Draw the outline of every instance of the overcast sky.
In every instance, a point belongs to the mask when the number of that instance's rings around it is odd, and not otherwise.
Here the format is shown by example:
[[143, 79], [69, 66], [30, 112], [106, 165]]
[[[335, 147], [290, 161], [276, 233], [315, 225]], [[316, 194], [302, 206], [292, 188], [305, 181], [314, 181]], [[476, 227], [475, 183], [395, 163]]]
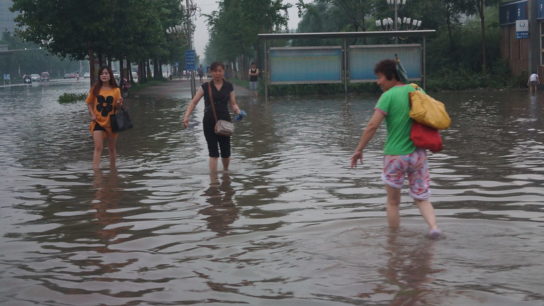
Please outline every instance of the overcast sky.
[[[200, 13], [201, 14], [197, 13], [196, 27], [194, 41], [196, 53], [202, 58], [204, 58], [204, 53], [206, 45], [208, 41], [209, 37], [206, 21], [207, 21], [206, 17], [199, 15], [202, 14], [209, 14], [213, 11], [218, 9], [217, 0], [193, 0], [196, 5], [200, 8]], [[296, 29], [300, 19], [297, 14], [297, 9], [294, 5], [298, 0], [284, 0], [283, 3], [290, 3], [294, 6], [288, 10], [289, 18], [288, 25], [289, 29]]]

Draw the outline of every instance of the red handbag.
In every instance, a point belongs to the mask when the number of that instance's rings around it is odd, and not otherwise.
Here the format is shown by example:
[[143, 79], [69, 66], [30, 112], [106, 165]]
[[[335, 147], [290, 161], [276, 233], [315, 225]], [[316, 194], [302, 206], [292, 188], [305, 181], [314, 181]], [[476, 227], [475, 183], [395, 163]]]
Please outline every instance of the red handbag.
[[412, 121], [412, 125], [410, 133], [410, 137], [414, 144], [417, 148], [421, 148], [428, 149], [433, 152], [440, 152], [443, 148], [442, 139], [438, 130], [426, 126], [419, 123], [415, 121]]

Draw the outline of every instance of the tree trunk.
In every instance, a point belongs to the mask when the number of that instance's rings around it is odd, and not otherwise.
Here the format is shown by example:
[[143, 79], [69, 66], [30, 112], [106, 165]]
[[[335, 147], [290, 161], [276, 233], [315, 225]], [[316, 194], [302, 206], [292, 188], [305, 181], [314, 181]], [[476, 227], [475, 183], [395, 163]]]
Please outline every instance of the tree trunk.
[[98, 63], [98, 67], [102, 67], [104, 66], [103, 63], [103, 59], [102, 54], [98, 53], [95, 55], [97, 55]]
[[141, 61], [141, 69], [142, 79], [144, 83], [147, 82], [148, 78], [147, 77], [148, 73], [147, 75], [147, 66], [145, 61]]
[[124, 61], [122, 57], [121, 59], [119, 59], [120, 81], [124, 78], [126, 77], [125, 74], [124, 67], [124, 63], [123, 63]]
[[153, 76], [154, 80], [159, 80], [161, 79], [160, 68], [158, 59], [154, 58], [156, 59], [153, 59], [153, 66], [154, 64], [153, 71]]
[[153, 78], [150, 65], [150, 60], [147, 60], [145, 61], [146, 65], [147, 79], [151, 80]]
[[139, 61], [138, 66], [138, 82], [141, 83], [145, 83], [146, 81], [146, 77], [145, 66], [143, 62], [144, 61]]
[[97, 80], [96, 69], [95, 65], [97, 64], [95, 63], [96, 59], [93, 50], [89, 49], [88, 51], [89, 63], [90, 82], [90, 86], [93, 87], [93, 86]]
[[453, 51], [455, 47], [453, 39], [452, 27], [450, 15], [449, 8], [448, 11], [446, 18], [447, 32], [448, 30], [449, 47], [450, 51]]
[[479, 0], [479, 11], [481, 22], [480, 21], [481, 31], [481, 49], [482, 55], [481, 53], [482, 59], [482, 73], [486, 73], [486, 42], [485, 21], [485, 5], [484, 0]]
[[129, 80], [131, 83], [135, 83], [134, 82], [132, 74], [131, 64], [130, 60], [127, 59], [127, 71], [128, 75], [127, 80]]
[[159, 74], [162, 80], [163, 76], [163, 66], [161, 61], [159, 59], [158, 63], [159, 69]]

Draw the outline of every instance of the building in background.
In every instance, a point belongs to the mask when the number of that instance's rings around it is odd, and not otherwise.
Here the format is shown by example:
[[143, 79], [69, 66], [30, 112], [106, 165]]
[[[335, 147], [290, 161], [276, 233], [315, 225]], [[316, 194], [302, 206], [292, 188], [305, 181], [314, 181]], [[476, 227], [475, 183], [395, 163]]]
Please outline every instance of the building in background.
[[12, 6], [12, 0], [0, 0], [0, 34], [6, 31], [13, 33], [16, 26], [14, 19], [17, 15], [16, 13], [10, 11], [10, 7]]
[[538, 72], [541, 78], [544, 76], [544, 0], [519, 0], [517, 1], [512, 1], [501, 4], [499, 10], [501, 55], [508, 63], [513, 75], [527, 77], [533, 72]]

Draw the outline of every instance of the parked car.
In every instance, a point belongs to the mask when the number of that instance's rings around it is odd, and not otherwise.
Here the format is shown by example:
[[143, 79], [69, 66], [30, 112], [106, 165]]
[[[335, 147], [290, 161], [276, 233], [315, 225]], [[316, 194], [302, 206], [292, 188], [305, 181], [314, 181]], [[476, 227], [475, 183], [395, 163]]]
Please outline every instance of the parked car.
[[78, 73], [65, 73], [64, 76], [65, 79], [70, 78], [77, 78]]
[[40, 81], [48, 81], [50, 80], [50, 76], [48, 72], [42, 72], [40, 76]]
[[90, 73], [88, 72], [86, 72], [83, 74], [83, 78], [88, 79], [86, 78], [90, 78]]
[[32, 81], [40, 81], [41, 78], [39, 74], [31, 74], [30, 77]]

